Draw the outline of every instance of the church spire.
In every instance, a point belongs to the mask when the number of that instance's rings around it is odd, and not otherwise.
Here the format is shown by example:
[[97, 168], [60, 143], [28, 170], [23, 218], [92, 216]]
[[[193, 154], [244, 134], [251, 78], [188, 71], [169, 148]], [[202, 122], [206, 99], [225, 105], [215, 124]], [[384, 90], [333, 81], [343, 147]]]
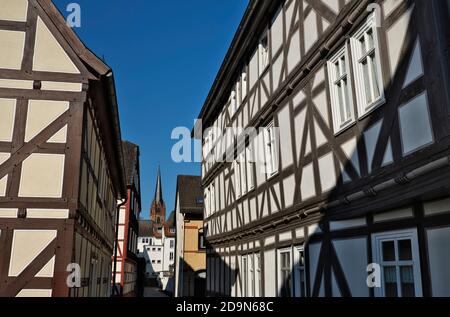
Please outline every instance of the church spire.
[[154, 202], [157, 203], [162, 203], [163, 201], [162, 195], [162, 191], [161, 176], [160, 167], [158, 167], [157, 179], [155, 193]]

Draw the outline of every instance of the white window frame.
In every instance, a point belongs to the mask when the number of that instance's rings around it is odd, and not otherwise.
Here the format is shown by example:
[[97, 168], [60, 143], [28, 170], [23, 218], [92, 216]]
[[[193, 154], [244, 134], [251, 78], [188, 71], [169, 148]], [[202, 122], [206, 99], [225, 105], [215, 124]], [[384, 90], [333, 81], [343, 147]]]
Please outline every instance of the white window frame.
[[246, 99], [248, 91], [248, 78], [247, 71], [245, 68], [242, 72], [241, 79], [241, 103]]
[[210, 204], [211, 204], [210, 207], [211, 214], [214, 214], [216, 211], [215, 191], [215, 182], [212, 182], [211, 184], [211, 188], [210, 193], [211, 191]]
[[267, 126], [264, 130], [264, 137], [265, 159], [266, 173], [268, 179], [272, 177], [277, 174], [278, 174], [279, 170], [278, 154], [277, 137], [275, 130], [274, 122], [272, 120]]
[[248, 291], [248, 296], [251, 297], [255, 297], [256, 278], [255, 261], [254, 254], [249, 254], [248, 257], [248, 268], [249, 266], [248, 275], [248, 285], [247, 283]]
[[[270, 48], [269, 41], [269, 33], [268, 29], [265, 29], [265, 30], [259, 41], [258, 48], [258, 60], [259, 76], [261, 76], [266, 70], [269, 66], [270, 62], [269, 53], [269, 46]], [[266, 40], [266, 46], [265, 48], [262, 41]]]
[[253, 143], [251, 142], [245, 151], [246, 151], [246, 164], [247, 182], [248, 192], [250, 192], [255, 189], [255, 178], [254, 171], [255, 163], [254, 154]]
[[287, 253], [289, 254], [290, 268], [290, 276], [291, 280], [290, 291], [289, 297], [293, 297], [294, 293], [294, 285], [293, 264], [293, 256], [292, 247], [287, 248], [279, 249], [277, 253], [277, 268], [278, 282], [277, 293], [280, 298], [282, 296], [282, 292], [283, 282], [284, 284], [283, 276], [281, 268], [281, 258], [282, 254], [286, 254]]
[[[328, 77], [331, 100], [333, 118], [334, 130], [336, 134], [344, 130], [350, 126], [355, 122], [355, 116], [353, 100], [352, 85], [352, 80], [350, 68], [350, 59], [347, 44], [345, 43], [343, 47], [327, 62], [328, 73]], [[350, 103], [348, 104], [341, 105], [339, 95], [338, 84], [343, 84], [341, 83], [346, 80], [347, 84], [347, 100], [343, 101]], [[345, 59], [345, 70], [340, 70], [345, 72], [345, 75], [340, 73], [339, 79], [335, 67], [337, 62], [341, 68], [342, 66], [341, 61], [343, 56]], [[350, 117], [343, 121], [342, 119], [342, 108], [348, 108], [350, 109]]]
[[255, 297], [261, 297], [263, 296], [262, 283], [262, 273], [261, 258], [261, 254], [259, 253], [257, 253], [253, 256], [255, 256]]
[[[396, 266], [397, 288], [398, 296], [401, 297], [401, 283], [399, 271], [399, 266], [404, 265], [413, 266], [415, 293], [415, 297], [422, 297], [423, 295], [422, 291], [421, 272], [418, 241], [417, 232], [416, 228], [407, 230], [395, 231], [373, 234], [372, 237], [373, 261], [381, 266], [381, 287], [375, 289], [375, 297], [385, 297], [384, 276], [384, 271], [383, 269], [384, 265], [389, 266]], [[398, 260], [397, 242], [402, 240], [411, 240], [412, 261], [402, 261]], [[395, 245], [396, 261], [383, 263], [382, 243], [387, 241], [394, 241]]]
[[247, 297], [248, 295], [248, 265], [247, 256], [242, 256], [242, 273], [243, 273], [241, 278], [242, 286], [242, 297]]
[[[351, 37], [350, 42], [354, 75], [355, 86], [358, 108], [358, 116], [360, 119], [378, 107], [385, 103], [385, 95], [383, 81], [383, 74], [381, 66], [381, 59], [378, 29], [376, 26], [376, 19], [375, 14], [371, 14], [366, 21]], [[359, 39], [370, 30], [372, 30], [374, 43], [374, 51], [376, 58], [376, 70], [378, 74], [378, 85], [380, 92], [380, 96], [368, 104], [366, 97], [366, 89], [364, 79], [364, 74], [361, 62], [363, 59], [370, 58], [370, 51], [363, 55], [360, 45]], [[370, 88], [372, 96], [373, 94], [373, 75], [370, 76], [371, 87]], [[372, 72], [372, 68], [368, 67], [370, 72]], [[367, 38], [366, 40], [366, 46], [367, 44]]]
[[209, 196], [210, 191], [209, 186], [207, 189], [206, 187], [205, 194], [205, 198], [204, 196], [205, 202], [205, 213], [207, 218], [211, 215], [210, 213]]
[[241, 177], [241, 170], [239, 160], [238, 158], [234, 163], [235, 177], [235, 190], [237, 199], [241, 198], [242, 194], [241, 189], [241, 185], [240, 181]]
[[240, 170], [241, 186], [241, 190], [242, 196], [245, 196], [247, 193], [247, 175], [246, 166], [247, 168], [246, 159], [246, 153], [244, 149], [239, 156]]
[[[305, 251], [304, 246], [297, 246], [293, 248], [294, 256], [294, 277], [293, 281], [294, 295], [295, 297], [307, 297], [307, 293], [306, 272], [306, 266]], [[303, 292], [303, 296], [302, 295], [302, 291], [300, 287], [301, 286], [300, 279], [302, 268], [303, 270], [304, 285]], [[303, 252], [304, 259], [305, 261], [304, 266], [300, 265], [300, 253]]]

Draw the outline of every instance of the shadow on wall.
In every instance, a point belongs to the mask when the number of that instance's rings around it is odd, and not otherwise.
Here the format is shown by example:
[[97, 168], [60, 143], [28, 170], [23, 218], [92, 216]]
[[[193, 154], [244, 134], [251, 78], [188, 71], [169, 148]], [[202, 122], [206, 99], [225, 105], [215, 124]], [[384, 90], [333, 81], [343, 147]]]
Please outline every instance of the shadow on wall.
[[179, 282], [179, 293], [183, 295], [181, 297], [206, 297], [206, 270], [202, 269], [203, 270], [195, 270], [181, 258], [181, 265], [183, 272], [183, 280]]
[[[336, 172], [336, 182], [330, 191], [320, 196], [316, 204], [314, 199], [309, 200], [310, 205], [318, 205], [321, 201], [326, 204], [342, 200], [346, 195], [366, 189], [357, 200], [347, 202], [344, 216], [342, 204], [321, 210], [317, 228], [322, 234], [319, 239], [311, 241], [310, 235], [303, 243], [304, 249], [305, 273], [302, 282], [305, 286], [304, 293], [308, 297], [327, 296], [358, 296], [352, 289], [334, 246], [328, 227], [330, 221], [346, 220], [366, 211], [367, 206], [371, 205], [371, 212], [387, 211], [386, 207], [394, 209], [414, 202], [412, 194], [404, 194], [406, 186], [384, 191], [378, 195], [371, 187], [371, 179], [377, 179], [377, 184], [394, 177], [402, 166], [393, 164], [405, 159], [404, 149], [406, 141], [415, 151], [430, 144], [419, 144], [421, 134], [434, 134], [435, 142], [438, 137], [437, 119], [430, 113], [428, 108], [437, 108], [433, 111], [439, 114], [437, 100], [429, 91], [429, 99], [424, 101], [418, 97], [431, 88], [428, 79], [438, 75], [429, 72], [436, 71], [438, 62], [422, 57], [424, 73], [407, 83], [407, 79], [417, 53], [416, 42], [424, 53], [430, 50], [418, 38], [426, 38], [423, 32], [430, 29], [421, 15], [425, 12], [430, 13], [423, 2], [415, 1], [415, 8], [404, 39], [399, 62], [392, 79], [388, 79], [390, 75], [388, 52], [382, 52], [382, 70], [386, 103], [375, 110], [371, 115], [357, 121], [356, 125], [345, 132], [346, 137], [336, 137], [321, 117], [314, 102], [316, 96], [311, 84], [306, 84], [303, 91], [307, 99], [298, 111], [306, 110], [322, 132], [327, 144], [318, 147], [314, 128], [310, 129], [312, 154], [300, 158], [300, 162], [307, 160], [314, 162], [316, 190], [324, 191], [332, 176], [319, 174], [322, 164], [331, 165]], [[224, 262], [224, 255], [209, 253], [207, 257], [207, 296], [243, 296], [251, 281], [250, 272], [242, 269], [243, 262], [238, 263], [239, 256], [229, 257]], [[280, 261], [277, 251], [274, 267], [263, 267], [260, 285], [253, 280], [262, 290], [273, 287], [277, 296], [289, 296], [299, 295], [294, 284], [301, 280], [291, 274], [284, 275], [282, 282], [280, 276], [276, 276], [277, 285], [264, 285], [264, 271], [273, 270], [274, 276], [280, 273]], [[343, 145], [336, 142], [354, 135], [354, 145], [352, 151], [342, 151]], [[310, 255], [309, 248], [314, 245], [317, 262], [314, 273], [309, 272]], [[300, 178], [296, 175], [295, 192], [301, 192]], [[411, 125], [404, 124], [407, 118], [416, 123], [416, 130], [411, 130]], [[428, 131], [423, 119], [429, 116], [432, 131]], [[354, 92], [350, 92], [353, 99], [354, 110], [357, 115], [357, 100]], [[410, 159], [426, 160], [425, 151]], [[446, 193], [437, 191], [431, 196], [422, 198], [431, 199]], [[329, 149], [329, 144], [334, 144], [339, 153]], [[296, 264], [291, 257], [288, 264], [293, 268]], [[299, 196], [294, 202], [298, 205], [303, 204]], [[360, 235], [368, 240], [371, 232]], [[365, 267], [361, 267], [362, 273], [367, 275]], [[212, 250], [207, 240], [208, 250]], [[264, 254], [259, 258], [264, 262]], [[331, 112], [328, 121], [332, 122]], [[311, 82], [315, 82], [313, 73]], [[303, 127], [296, 127], [292, 129], [303, 129]], [[346, 157], [346, 163], [342, 162]]]

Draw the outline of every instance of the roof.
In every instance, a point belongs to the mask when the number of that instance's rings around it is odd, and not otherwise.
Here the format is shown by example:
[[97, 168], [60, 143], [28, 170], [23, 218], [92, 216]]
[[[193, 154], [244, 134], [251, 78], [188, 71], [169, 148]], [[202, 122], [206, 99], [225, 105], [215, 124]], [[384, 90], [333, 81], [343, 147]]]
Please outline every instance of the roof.
[[179, 208], [180, 212], [201, 215], [203, 215], [203, 207], [204, 209], [203, 197], [202, 180], [200, 176], [195, 176], [179, 175], [177, 181], [177, 199], [179, 203]]
[[87, 48], [74, 31], [68, 26], [64, 17], [50, 0], [36, 0], [51, 21], [58, 32], [62, 35], [66, 42], [86, 67], [88, 71], [87, 79], [94, 81], [92, 87], [99, 87], [102, 91], [102, 95], [105, 99], [106, 103], [94, 103], [99, 117], [103, 124], [99, 125], [103, 137], [111, 139], [111, 142], [105, 142], [105, 147], [106, 155], [114, 187], [120, 198], [126, 198], [126, 189], [123, 165], [123, 159], [120, 124], [115, 83], [112, 69], [103, 61]]
[[149, 237], [153, 236], [153, 225], [152, 221], [148, 220], [140, 220], [138, 221], [139, 225], [139, 236], [142, 237]]
[[167, 220], [166, 219], [166, 223], [168, 226], [172, 226], [174, 224], [175, 216], [175, 211], [172, 211], [169, 216]]
[[[279, 7], [283, 0], [264, 1], [266, 0], [250, 0], [246, 10], [224, 60], [214, 82], [200, 113], [198, 118], [203, 120], [203, 128], [207, 128], [210, 124], [211, 115], [228, 100], [230, 90], [238, 71], [240, 72], [244, 65], [241, 63], [246, 59], [248, 59], [253, 52], [258, 40], [258, 33], [268, 24], [260, 23], [262, 20], [271, 18], [271, 14], [267, 14], [267, 12], [275, 12]], [[194, 126], [194, 137], [199, 138], [198, 131]]]
[[133, 183], [135, 175], [140, 171], [138, 167], [140, 151], [139, 150], [139, 146], [128, 141], [122, 141], [122, 145], [124, 160], [124, 166], [127, 185], [131, 186]]
[[157, 178], [156, 186], [155, 190], [154, 203], [163, 203], [164, 201], [162, 195], [162, 189], [161, 176], [160, 167], [158, 167]]

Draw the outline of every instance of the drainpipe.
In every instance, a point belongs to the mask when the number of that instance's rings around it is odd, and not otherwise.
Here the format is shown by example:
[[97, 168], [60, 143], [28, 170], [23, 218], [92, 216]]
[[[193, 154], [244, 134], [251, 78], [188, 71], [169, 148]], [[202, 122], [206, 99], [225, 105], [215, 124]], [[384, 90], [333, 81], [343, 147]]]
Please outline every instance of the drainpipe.
[[117, 261], [118, 241], [118, 230], [120, 215], [120, 211], [121, 207], [125, 205], [127, 201], [126, 199], [122, 199], [122, 202], [117, 206], [116, 219], [116, 223], [115, 227], [116, 231], [115, 236], [114, 260], [113, 265], [114, 266], [113, 273], [113, 289], [111, 297], [119, 296], [120, 295], [116, 286], [116, 277]]

